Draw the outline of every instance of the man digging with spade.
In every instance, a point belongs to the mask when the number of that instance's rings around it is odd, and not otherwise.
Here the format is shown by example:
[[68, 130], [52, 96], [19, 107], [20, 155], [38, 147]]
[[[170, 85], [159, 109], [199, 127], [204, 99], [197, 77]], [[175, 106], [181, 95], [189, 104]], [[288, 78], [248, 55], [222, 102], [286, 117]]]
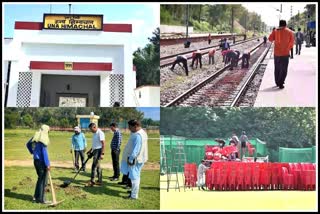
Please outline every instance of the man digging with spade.
[[[93, 159], [93, 160], [91, 172], [91, 178], [87, 185], [85, 186], [91, 187], [95, 185], [97, 185], [101, 186], [102, 184], [102, 169], [100, 165], [100, 161], [102, 160], [104, 156], [105, 140], [105, 136], [101, 129], [97, 128], [97, 125], [94, 123], [89, 123], [89, 128], [93, 134], [92, 143], [92, 147], [87, 153], [88, 156], [92, 151]], [[97, 172], [98, 179], [97, 181], [93, 181]]]

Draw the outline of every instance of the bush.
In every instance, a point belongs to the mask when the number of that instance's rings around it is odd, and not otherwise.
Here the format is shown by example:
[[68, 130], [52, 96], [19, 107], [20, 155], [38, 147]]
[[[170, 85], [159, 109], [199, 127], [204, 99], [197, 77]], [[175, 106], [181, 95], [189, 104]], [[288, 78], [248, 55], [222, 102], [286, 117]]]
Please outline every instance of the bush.
[[61, 127], [65, 128], [70, 127], [69, 120], [65, 118], [64, 118], [62, 119], [61, 119], [60, 123], [60, 127]]
[[5, 115], [5, 121], [4, 119], [5, 124], [5, 128], [10, 128], [15, 129], [19, 120], [19, 114], [17, 114], [14, 112], [6, 112]]
[[27, 127], [31, 128], [33, 127], [33, 119], [31, 115], [29, 114], [25, 114], [27, 115], [24, 115], [22, 119], [25, 126], [29, 126]]
[[210, 24], [207, 22], [202, 21], [199, 23], [198, 21], [194, 20], [190, 20], [191, 25], [194, 26], [194, 30], [200, 32], [212, 32], [212, 30]]
[[170, 14], [167, 10], [161, 8], [160, 15], [160, 23], [163, 24], [170, 24], [170, 22], [172, 19], [171, 15]]

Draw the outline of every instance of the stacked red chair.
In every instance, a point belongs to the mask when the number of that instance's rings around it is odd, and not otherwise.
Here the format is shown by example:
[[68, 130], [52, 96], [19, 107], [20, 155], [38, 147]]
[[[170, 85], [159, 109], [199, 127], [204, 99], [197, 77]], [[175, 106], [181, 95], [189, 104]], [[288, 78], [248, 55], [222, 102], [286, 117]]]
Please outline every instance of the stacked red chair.
[[301, 163], [301, 186], [303, 190], [315, 190], [316, 178], [316, 172], [314, 169], [314, 168], [313, 164], [309, 163]]
[[[287, 163], [243, 162], [218, 161], [212, 163], [211, 168], [206, 171], [206, 185], [209, 190], [223, 191], [230, 190], [286, 190], [316, 190], [316, 175], [315, 164], [309, 163]], [[184, 173], [185, 177], [185, 184], [188, 186], [196, 186], [197, 176], [196, 164], [186, 164]]]
[[272, 168], [271, 167], [271, 163], [260, 163], [260, 189], [262, 186], [263, 190], [265, 190], [270, 189], [271, 185], [270, 186], [271, 182], [271, 172]]
[[282, 166], [282, 181], [284, 190], [290, 190], [294, 188], [294, 183], [293, 174], [290, 174], [287, 167]]
[[244, 177], [245, 179], [245, 163], [239, 162], [237, 163], [236, 161], [237, 169], [237, 173], [236, 186], [237, 190], [244, 190], [245, 188]]
[[236, 188], [236, 182], [237, 176], [238, 170], [237, 172], [237, 167], [236, 163], [232, 162], [231, 161], [228, 165], [227, 163], [227, 179], [228, 177], [227, 184], [227, 189], [231, 190], [235, 190]]
[[293, 175], [293, 181], [294, 189], [299, 190], [301, 185], [301, 166], [297, 163], [289, 163], [289, 173]]
[[184, 166], [184, 172], [185, 182], [185, 186], [191, 187], [195, 187], [196, 186], [197, 178], [197, 167], [195, 163], [186, 163]]
[[252, 189], [258, 190], [259, 188], [260, 190], [260, 172], [259, 163], [254, 162], [253, 164], [252, 162]]
[[275, 190], [279, 190], [281, 185], [281, 184], [280, 180], [281, 181], [280, 177], [281, 175], [281, 163], [272, 163], [271, 170], [271, 189]]
[[208, 160], [213, 160], [213, 155], [212, 146], [207, 146], [206, 144], [205, 149], [205, 159]]
[[252, 188], [252, 165], [253, 167], [252, 163], [246, 163], [244, 169], [244, 190], [251, 190]]
[[246, 145], [248, 149], [249, 156], [253, 156], [255, 151], [255, 149], [251, 143], [249, 142], [247, 142]]
[[213, 186], [214, 180], [213, 182], [214, 176], [214, 170], [215, 169], [211, 168], [207, 170], [206, 173], [205, 182], [206, 186], [209, 190], [213, 190], [214, 184]]

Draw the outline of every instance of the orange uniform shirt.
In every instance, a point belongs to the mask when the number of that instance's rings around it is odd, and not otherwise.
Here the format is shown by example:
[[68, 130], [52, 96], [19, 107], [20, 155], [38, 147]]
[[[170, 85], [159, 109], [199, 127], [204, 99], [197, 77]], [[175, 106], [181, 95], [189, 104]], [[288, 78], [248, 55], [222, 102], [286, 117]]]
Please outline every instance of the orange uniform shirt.
[[274, 41], [275, 45], [274, 48], [274, 55], [277, 56], [289, 56], [290, 54], [290, 49], [293, 48], [294, 44], [294, 36], [293, 31], [286, 27], [282, 27], [275, 30], [271, 33], [269, 37], [269, 41], [272, 42]]
[[209, 56], [214, 56], [215, 52], [215, 49], [211, 49], [209, 52]]

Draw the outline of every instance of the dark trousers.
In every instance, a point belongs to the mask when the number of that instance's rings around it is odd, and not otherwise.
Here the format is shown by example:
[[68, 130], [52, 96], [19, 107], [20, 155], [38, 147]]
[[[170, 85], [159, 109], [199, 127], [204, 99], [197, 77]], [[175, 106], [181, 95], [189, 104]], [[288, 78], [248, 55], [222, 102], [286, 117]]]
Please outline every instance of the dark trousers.
[[79, 169], [79, 155], [81, 159], [81, 169], [84, 170], [85, 170], [85, 166], [84, 161], [85, 163], [85, 158], [84, 151], [82, 150], [76, 150], [74, 151], [75, 155], [75, 167], [78, 171]]
[[209, 57], [209, 64], [214, 64], [214, 55], [210, 56]]
[[242, 63], [241, 67], [244, 68], [249, 68], [249, 64], [250, 56], [249, 54], [243, 54], [242, 59]]
[[94, 179], [96, 176], [97, 175], [99, 183], [100, 182], [102, 182], [102, 168], [100, 166], [100, 158], [102, 150], [101, 148], [99, 149], [97, 149], [93, 150], [93, 160], [91, 172], [91, 181], [94, 182]]
[[173, 70], [176, 64], [182, 62], [183, 66], [185, 70], [186, 76], [188, 76], [188, 73], [187, 60], [182, 57], [177, 57], [177, 58], [172, 65], [171, 70]]
[[285, 81], [287, 75], [287, 71], [289, 62], [289, 56], [274, 56], [275, 70], [275, 82], [277, 86], [283, 85]]
[[122, 178], [122, 183], [126, 183], [128, 185], [126, 186], [132, 187], [131, 179], [129, 177], [129, 172], [127, 175], [123, 175]]
[[291, 48], [290, 51], [290, 58], [293, 58], [293, 48]]
[[301, 48], [302, 44], [301, 43], [297, 43], [296, 46], [296, 55], [299, 54], [300, 56]]
[[208, 42], [209, 46], [211, 42], [211, 39], [209, 39]]
[[36, 201], [41, 203], [45, 201], [45, 189], [47, 178], [47, 170], [44, 162], [39, 160], [34, 160], [34, 164], [38, 177], [35, 190], [34, 197]]
[[192, 62], [191, 67], [193, 68], [195, 60], [196, 62], [196, 69], [198, 66], [198, 61], [200, 64], [200, 68], [202, 68], [202, 57], [201, 53], [196, 53], [195, 57], [192, 59]]
[[111, 153], [112, 160], [113, 166], [114, 175], [112, 176], [115, 178], [119, 178], [120, 174], [119, 160], [120, 150], [112, 150]]

